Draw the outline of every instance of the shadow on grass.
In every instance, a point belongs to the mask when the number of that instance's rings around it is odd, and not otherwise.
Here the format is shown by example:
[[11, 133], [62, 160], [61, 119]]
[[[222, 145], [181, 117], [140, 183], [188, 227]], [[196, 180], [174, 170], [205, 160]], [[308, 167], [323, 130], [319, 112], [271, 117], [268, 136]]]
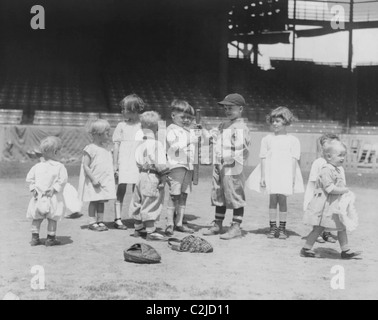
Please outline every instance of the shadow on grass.
[[[267, 235], [269, 233], [270, 229], [271, 228], [261, 228], [259, 229], [247, 231], [249, 233], [255, 234], [258, 235]], [[292, 231], [287, 229], [286, 232], [289, 237], [293, 236], [297, 237], [301, 237], [302, 236], [294, 231]]]
[[[56, 239], [61, 242], [60, 243], [58, 246], [62, 246], [71, 244], [74, 242], [72, 241], [70, 236], [57, 236]], [[43, 239], [40, 239], [42, 244], [45, 245], [47, 239], [45, 238], [41, 238]]]

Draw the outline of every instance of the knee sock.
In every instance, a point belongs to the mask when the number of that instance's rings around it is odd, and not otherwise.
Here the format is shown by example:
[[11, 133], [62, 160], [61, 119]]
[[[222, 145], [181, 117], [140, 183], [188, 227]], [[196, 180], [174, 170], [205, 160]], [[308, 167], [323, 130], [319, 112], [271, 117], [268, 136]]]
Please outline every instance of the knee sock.
[[134, 221], [134, 227], [136, 231], [140, 231], [140, 230], [144, 229], [144, 226], [142, 221]]
[[119, 201], [116, 201], [114, 205], [115, 218], [117, 219], [121, 219], [122, 205], [123, 204]]
[[173, 226], [174, 224], [174, 219], [175, 207], [172, 206], [170, 207], [171, 206], [167, 207], [167, 217], [166, 215], [167, 221], [167, 226]]
[[44, 220], [33, 220], [32, 223], [31, 230], [32, 234], [39, 234], [40, 232], [40, 228], [43, 221]]
[[104, 213], [99, 213], [98, 211], [97, 216], [97, 223], [102, 222], [103, 222], [104, 218]]
[[90, 225], [97, 223], [97, 221], [96, 217], [89, 217], [88, 222], [89, 222], [89, 226]]
[[234, 208], [233, 215], [233, 223], [236, 223], [240, 225], [242, 223], [244, 212], [244, 207], [241, 208], [235, 209]]
[[215, 220], [223, 221], [225, 218], [226, 211], [226, 207], [224, 206], [217, 206], [216, 209], [215, 216]]

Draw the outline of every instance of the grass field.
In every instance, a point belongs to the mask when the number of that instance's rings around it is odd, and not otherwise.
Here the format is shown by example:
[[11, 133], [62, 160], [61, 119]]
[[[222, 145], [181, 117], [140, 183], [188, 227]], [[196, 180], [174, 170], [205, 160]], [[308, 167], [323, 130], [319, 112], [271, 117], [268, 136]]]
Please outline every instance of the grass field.
[[[378, 175], [348, 173], [348, 185], [357, 195], [357, 209], [360, 215], [360, 226], [350, 237], [351, 248], [363, 251], [363, 260], [340, 261], [338, 244], [316, 244], [316, 251], [321, 255], [322, 259], [304, 259], [299, 256], [299, 251], [310, 228], [302, 224], [302, 207], [303, 195], [295, 195], [289, 198], [289, 209], [288, 228], [290, 237], [286, 240], [266, 239], [268, 220], [267, 212], [268, 200], [266, 196], [257, 193], [247, 192], [248, 203], [243, 224], [243, 237], [229, 241], [222, 240], [217, 236], [207, 238], [214, 247], [214, 252], [207, 254], [180, 253], [172, 250], [164, 243], [151, 243], [162, 256], [162, 263], [154, 265], [140, 265], [124, 262], [122, 251], [135, 243], [145, 241], [130, 237], [133, 231], [132, 221], [128, 219], [127, 209], [132, 193], [128, 190], [122, 215], [129, 229], [125, 231], [115, 230], [110, 227], [114, 217], [112, 203], [107, 203], [105, 218], [110, 228], [108, 232], [98, 233], [87, 230], [87, 211], [85, 205], [82, 217], [74, 220], [65, 219], [58, 224], [58, 237], [64, 245], [55, 247], [30, 247], [30, 221], [24, 217], [30, 196], [25, 181], [25, 176], [32, 163], [1, 163], [0, 168], [1, 183], [0, 188], [2, 230], [0, 234], [0, 299], [10, 292], [22, 299], [184, 299], [192, 300], [199, 299], [378, 299], [378, 293], [378, 238], [376, 234], [378, 223], [377, 206]], [[201, 229], [209, 226], [214, 217], [213, 209], [210, 205], [211, 167], [202, 167], [199, 186], [194, 187], [188, 201], [187, 215], [191, 226], [197, 230], [195, 234], [201, 236]], [[44, 290], [32, 290], [31, 285], [32, 275], [31, 270], [34, 265], [42, 266], [45, 272], [46, 286]], [[345, 290], [335, 290], [331, 288], [332, 268], [337, 265], [345, 269]], [[78, 182], [78, 165], [69, 165], [68, 170], [70, 175], [69, 182], [76, 187]], [[165, 216], [164, 211], [157, 227], [165, 228]], [[225, 223], [226, 227], [231, 224], [231, 212], [228, 210]], [[46, 222], [42, 226], [41, 238], [46, 238]], [[183, 238], [185, 234], [175, 233], [176, 237]]]

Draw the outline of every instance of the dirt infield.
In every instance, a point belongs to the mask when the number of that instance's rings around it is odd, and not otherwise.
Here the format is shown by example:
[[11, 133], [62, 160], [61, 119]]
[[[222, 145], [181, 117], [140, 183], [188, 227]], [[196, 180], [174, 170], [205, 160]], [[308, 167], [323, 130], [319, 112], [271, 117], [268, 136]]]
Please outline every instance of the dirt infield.
[[[151, 243], [162, 256], [162, 263], [154, 265], [140, 265], [124, 262], [123, 250], [140, 241], [130, 236], [133, 231], [131, 220], [125, 220], [130, 230], [124, 231], [112, 229], [102, 234], [87, 230], [87, 212], [85, 207], [81, 219], [65, 219], [58, 224], [58, 237], [64, 245], [55, 247], [30, 247], [30, 222], [24, 216], [30, 196], [23, 178], [1, 179], [0, 189], [2, 230], [0, 234], [0, 299], [10, 292], [22, 299], [378, 299], [378, 293], [378, 238], [376, 232], [378, 221], [377, 177], [350, 175], [348, 179], [349, 185], [357, 195], [357, 208], [360, 214], [360, 227], [349, 236], [353, 249], [363, 250], [363, 260], [345, 261], [339, 259], [339, 244], [317, 244], [316, 249], [323, 259], [304, 259], [299, 256], [299, 251], [304, 242], [303, 238], [310, 230], [302, 224], [302, 194], [289, 198], [289, 209], [288, 228], [290, 237], [286, 240], [270, 240], [265, 237], [268, 221], [267, 210], [268, 200], [266, 196], [251, 192], [247, 194], [248, 205], [243, 224], [243, 237], [229, 241], [222, 240], [217, 236], [206, 238], [213, 244], [214, 252], [207, 254], [180, 253], [172, 250], [164, 243], [155, 242]], [[196, 234], [201, 235], [200, 229], [209, 226], [214, 216], [213, 209], [210, 205], [210, 167], [202, 169], [200, 185], [194, 188], [189, 198], [187, 212], [190, 225], [197, 230]], [[31, 270], [36, 264], [44, 267], [46, 283], [45, 290], [32, 290], [31, 285], [32, 276]], [[336, 264], [345, 268], [345, 290], [331, 289], [332, 269]], [[107, 203], [105, 219], [111, 228], [113, 217], [112, 204]], [[127, 207], [132, 193], [128, 190], [122, 218], [127, 218]], [[77, 187], [78, 177], [70, 175], [69, 182]], [[162, 228], [166, 225], [164, 213], [157, 225]], [[227, 211], [225, 226], [231, 224], [231, 212]], [[43, 223], [41, 237], [46, 238], [46, 222]], [[182, 238], [186, 235], [176, 232], [175, 236]]]

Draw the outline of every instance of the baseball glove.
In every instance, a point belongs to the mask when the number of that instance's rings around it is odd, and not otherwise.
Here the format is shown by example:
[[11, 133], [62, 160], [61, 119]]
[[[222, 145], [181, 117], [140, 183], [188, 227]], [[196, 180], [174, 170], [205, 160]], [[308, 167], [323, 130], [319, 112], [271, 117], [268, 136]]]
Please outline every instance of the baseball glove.
[[157, 251], [151, 246], [143, 243], [136, 243], [126, 250], [124, 250], [124, 260], [128, 262], [138, 263], [145, 264], [159, 263], [161, 261], [161, 257]]
[[201, 253], [209, 253], [213, 252], [213, 248], [211, 244], [207, 241], [204, 239], [197, 236], [191, 235], [189, 235], [181, 240], [174, 238], [170, 238], [168, 242], [168, 244], [171, 248], [173, 250], [182, 252]]

